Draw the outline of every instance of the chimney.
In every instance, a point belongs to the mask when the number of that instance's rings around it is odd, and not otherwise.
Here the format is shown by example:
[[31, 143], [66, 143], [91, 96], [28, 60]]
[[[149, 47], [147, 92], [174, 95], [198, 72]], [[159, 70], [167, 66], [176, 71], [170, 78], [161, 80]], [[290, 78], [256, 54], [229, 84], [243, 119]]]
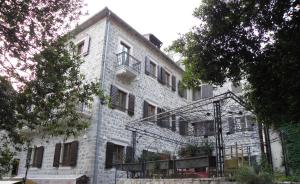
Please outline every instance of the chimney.
[[154, 45], [158, 48], [160, 49], [162, 45], [162, 42], [156, 37], [152, 34], [151, 33], [149, 34], [142, 35], [147, 39]]

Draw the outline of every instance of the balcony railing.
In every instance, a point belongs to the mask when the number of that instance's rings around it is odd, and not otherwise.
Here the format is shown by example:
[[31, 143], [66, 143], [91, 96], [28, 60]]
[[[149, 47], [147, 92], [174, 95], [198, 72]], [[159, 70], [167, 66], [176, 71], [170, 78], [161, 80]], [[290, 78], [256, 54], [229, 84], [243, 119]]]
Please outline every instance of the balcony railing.
[[140, 73], [141, 67], [141, 62], [126, 52], [122, 52], [117, 54], [117, 67], [122, 66], [126, 66], [134, 71], [138, 73]]

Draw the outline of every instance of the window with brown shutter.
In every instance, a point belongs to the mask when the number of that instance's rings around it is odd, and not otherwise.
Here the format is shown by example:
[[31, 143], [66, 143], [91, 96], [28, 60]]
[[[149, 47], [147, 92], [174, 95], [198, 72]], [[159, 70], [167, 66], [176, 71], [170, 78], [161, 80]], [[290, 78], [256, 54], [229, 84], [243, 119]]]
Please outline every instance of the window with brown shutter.
[[172, 131], [174, 131], [175, 133], [176, 129], [176, 116], [174, 113], [171, 117], [172, 121], [172, 129], [171, 127]]
[[77, 162], [78, 152], [78, 148], [79, 142], [77, 141], [72, 141], [74, 142], [64, 143], [63, 150], [63, 156], [62, 165], [65, 166], [74, 166], [72, 167], [76, 166]]
[[158, 113], [157, 118], [157, 125], [161, 127], [163, 127], [163, 120], [161, 115], [159, 114], [163, 112], [163, 109], [158, 107], [157, 108], [157, 115]]
[[161, 66], [157, 66], [157, 78], [158, 82], [162, 83], [162, 67]]
[[128, 113], [131, 117], [132, 116], [134, 115], [135, 105], [135, 96], [133, 94], [129, 94], [128, 105]]
[[59, 167], [60, 160], [61, 148], [61, 143], [57, 143], [55, 146], [55, 149], [53, 163], [53, 167]]
[[233, 117], [228, 117], [228, 123], [229, 129], [229, 133], [232, 134], [235, 132], [235, 126]]
[[122, 111], [126, 111], [127, 93], [117, 88], [116, 86], [112, 85], [111, 86], [111, 94], [110, 92], [111, 100], [111, 106], [113, 109], [117, 109]]
[[131, 146], [127, 146], [126, 149], [126, 158], [125, 163], [129, 163], [133, 162], [133, 147]]
[[124, 163], [124, 146], [119, 145], [111, 143], [112, 142], [107, 142], [106, 151], [106, 156], [105, 167], [106, 169], [111, 168], [116, 164], [120, 164]]
[[107, 142], [106, 147], [106, 153], [105, 168], [107, 169], [112, 168], [113, 164], [113, 152], [114, 144], [110, 142]]
[[176, 77], [174, 76], [172, 76], [172, 91], [176, 91]]
[[41, 168], [42, 164], [44, 149], [44, 147], [42, 146], [40, 147], [35, 147], [33, 152], [33, 156], [32, 167], [34, 167]]
[[179, 96], [184, 98], [187, 99], [187, 91], [180, 80], [178, 82], [178, 92]]
[[185, 135], [183, 136], [188, 135], [188, 122], [187, 122], [182, 118], [180, 118], [179, 121], [179, 134], [181, 135]]
[[[156, 114], [155, 110], [156, 112], [156, 107], [150, 104], [146, 101], [144, 101], [144, 108], [143, 110], [144, 112], [143, 116], [144, 118], [155, 115]], [[148, 121], [155, 121], [155, 117], [148, 119]]]
[[118, 88], [116, 86], [112, 85], [111, 86], [110, 96], [111, 98], [111, 106], [113, 109], [116, 108], [118, 100], [118, 96], [119, 98], [118, 93]]
[[70, 142], [68, 143], [64, 143], [63, 148], [63, 156], [62, 165], [65, 166], [70, 166], [70, 159], [71, 149], [71, 145], [72, 143]]
[[70, 152], [70, 166], [75, 167], [77, 163], [78, 151], [78, 147], [79, 143], [78, 141], [74, 141], [71, 143]]

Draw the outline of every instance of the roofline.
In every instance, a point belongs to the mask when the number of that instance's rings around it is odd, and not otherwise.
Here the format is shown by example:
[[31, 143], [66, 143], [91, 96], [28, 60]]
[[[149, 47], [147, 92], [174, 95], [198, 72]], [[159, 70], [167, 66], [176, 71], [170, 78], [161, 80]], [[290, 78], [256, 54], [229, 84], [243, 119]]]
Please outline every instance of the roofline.
[[113, 12], [107, 7], [105, 7], [105, 8], [87, 20], [82, 23], [83, 24], [78, 25], [78, 27], [72, 31], [75, 34], [79, 34], [77, 33], [81, 32], [91, 26], [96, 22], [108, 16], [109, 16], [119, 23], [123, 26], [127, 28], [128, 30], [133, 32], [135, 36], [139, 37], [138, 38], [152, 49], [158, 53], [162, 56], [178, 69], [180, 70], [178, 71], [184, 72], [184, 70], [179, 66], [168, 56], [158, 48], [154, 45], [147, 39], [141, 34], [137, 31], [131, 26], [123, 20]]

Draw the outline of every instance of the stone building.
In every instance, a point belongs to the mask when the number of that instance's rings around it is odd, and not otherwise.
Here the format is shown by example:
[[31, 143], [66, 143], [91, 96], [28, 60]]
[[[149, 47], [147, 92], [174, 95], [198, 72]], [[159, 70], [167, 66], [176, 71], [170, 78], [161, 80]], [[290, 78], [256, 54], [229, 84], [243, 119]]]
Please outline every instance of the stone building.
[[[214, 88], [209, 85], [204, 85], [196, 91], [179, 89], [179, 86], [184, 70], [169, 58], [165, 53], [160, 50], [162, 42], [152, 34], [142, 35], [111, 11], [107, 7], [80, 25], [76, 31], [75, 42], [81, 55], [85, 61], [81, 68], [87, 80], [100, 80], [102, 88], [106, 94], [111, 96], [112, 108], [102, 104], [96, 97], [91, 108], [81, 107], [82, 112], [91, 122], [91, 126], [78, 137], [72, 137], [65, 140], [59, 137], [55, 137], [47, 139], [41, 139], [37, 136], [33, 141], [32, 148], [27, 152], [20, 153], [20, 162], [18, 176], [24, 177], [26, 158], [31, 156], [31, 166], [28, 172], [28, 178], [37, 180], [41, 183], [52, 182], [58, 182], [73, 180], [83, 175], [88, 176], [91, 183], [101, 183], [105, 184], [114, 183], [115, 169], [112, 167], [113, 163], [123, 162], [132, 153], [133, 135], [131, 131], [126, 130], [126, 124], [136, 119], [153, 115], [174, 108], [183, 106], [194, 100], [211, 97], [225, 90], [239, 90], [230, 85], [220, 88]], [[174, 144], [151, 138], [137, 135], [137, 143], [134, 157], [137, 159], [143, 151], [164, 152], [175, 154], [176, 149]], [[168, 136], [180, 140], [187, 140], [175, 116], [174, 120], [161, 123], [161, 135], [167, 130]], [[257, 141], [257, 128], [247, 132], [236, 132], [242, 142]], [[244, 141], [243, 137], [244, 134], [250, 135]], [[117, 177], [122, 177], [122, 171]], [[259, 155], [259, 150], [254, 154]]]

